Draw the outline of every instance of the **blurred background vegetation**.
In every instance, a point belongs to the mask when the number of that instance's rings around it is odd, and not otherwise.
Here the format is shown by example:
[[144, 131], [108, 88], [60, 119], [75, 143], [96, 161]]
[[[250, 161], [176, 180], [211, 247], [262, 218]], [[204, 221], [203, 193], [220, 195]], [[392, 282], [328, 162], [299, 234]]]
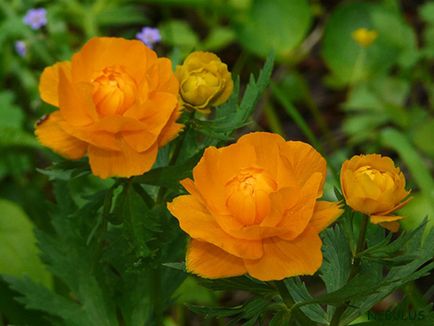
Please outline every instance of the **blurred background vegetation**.
[[[114, 36], [134, 39], [144, 26], [159, 28], [162, 40], [153, 46], [159, 55], [169, 56], [175, 65], [194, 49], [216, 52], [235, 75], [240, 75], [241, 88], [245, 87], [251, 73], [257, 73], [268, 53], [275, 52], [276, 62], [270, 87], [263, 95], [248, 128], [277, 132], [288, 139], [308, 141], [327, 157], [330, 168], [326, 196], [331, 196], [341, 162], [353, 154], [375, 152], [392, 156], [405, 172], [414, 200], [400, 212], [408, 217], [402, 222], [404, 229], [413, 229], [428, 215], [432, 219], [434, 212], [434, 182], [433, 178], [434, 134], [434, 2], [405, 0], [360, 1], [256, 0], [66, 0], [50, 1], [22, 0], [0, 0], [0, 275], [26, 275], [50, 287], [52, 281], [38, 257], [33, 227], [50, 232], [49, 212], [53, 195], [48, 176], [37, 171], [48, 166], [51, 161], [62, 162], [61, 158], [39, 145], [33, 134], [34, 122], [53, 109], [39, 99], [38, 80], [43, 68], [61, 60], [66, 60], [90, 38], [95, 35]], [[176, 294], [177, 303], [166, 323], [190, 319], [192, 325], [206, 325], [183, 307], [182, 303], [235, 303], [244, 301], [244, 293], [212, 293], [188, 278]], [[91, 176], [68, 181], [68, 186], [78, 201], [85, 196], [105, 187], [108, 183]], [[0, 280], [0, 325], [2, 313], [10, 320], [19, 320], [22, 307], [12, 299], [14, 293]], [[28, 10], [44, 7], [47, 23], [36, 30], [23, 21]], [[377, 33], [371, 44], [357, 43], [353, 33], [362, 27]], [[415, 287], [409, 288], [415, 301], [424, 300], [417, 288], [428, 289], [432, 284], [432, 278], [424, 278]], [[399, 297], [399, 293], [376, 308], [382, 310]], [[428, 292], [428, 301], [433, 292], [432, 286]]]

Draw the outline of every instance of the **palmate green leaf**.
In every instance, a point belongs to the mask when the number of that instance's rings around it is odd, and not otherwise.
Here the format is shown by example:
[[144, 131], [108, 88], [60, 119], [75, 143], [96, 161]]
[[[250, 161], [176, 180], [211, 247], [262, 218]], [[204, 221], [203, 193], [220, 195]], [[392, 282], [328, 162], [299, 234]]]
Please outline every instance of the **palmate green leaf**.
[[88, 174], [90, 174], [89, 165], [87, 161], [83, 159], [84, 160], [72, 161], [66, 161], [66, 160], [58, 162], [53, 163], [52, 165], [45, 169], [37, 169], [38, 172], [49, 177], [49, 180], [60, 180], [65, 181]]
[[257, 294], [264, 296], [271, 296], [275, 294], [275, 289], [267, 283], [261, 282], [247, 276], [242, 276], [238, 277], [234, 277], [213, 280], [209, 279], [198, 278], [198, 283], [203, 286], [212, 290], [218, 291], [221, 290], [242, 290]]
[[407, 283], [427, 275], [434, 269], [434, 262], [430, 262], [434, 254], [434, 229], [430, 230], [423, 240], [423, 235], [427, 226], [425, 223], [422, 227], [415, 230], [414, 234], [403, 246], [403, 254], [415, 254], [415, 258], [405, 265], [392, 267], [373, 293], [363, 298], [355, 298], [350, 303], [351, 307], [359, 307], [357, 308], [348, 308], [344, 314], [342, 320], [348, 323], [369, 310], [371, 307], [397, 289]]
[[209, 319], [216, 318], [218, 319], [226, 317], [231, 317], [230, 322], [226, 324], [227, 326], [234, 325], [240, 325], [240, 324], [240, 322], [245, 321], [241, 325], [255, 325], [256, 322], [260, 316], [264, 313], [272, 300], [258, 297], [249, 301], [242, 305], [233, 307], [211, 307], [192, 305], [186, 305], [190, 310], [196, 313], [204, 315], [205, 318]]
[[[391, 242], [392, 234], [390, 233], [380, 242], [375, 245], [370, 247], [359, 254], [359, 256], [363, 259], [371, 260], [375, 259], [388, 258], [405, 258], [405, 256], [401, 256], [395, 257], [399, 254], [403, 254], [404, 245], [420, 232], [420, 230], [425, 229], [427, 223], [427, 219], [423, 223], [414, 230], [410, 231], [405, 231], [395, 240]], [[414, 255], [408, 255], [412, 260], [415, 258]]]
[[[97, 259], [99, 251], [99, 242], [95, 241], [86, 246], [86, 238], [90, 231], [89, 221], [94, 221], [99, 212], [102, 202], [90, 202], [90, 206], [77, 210], [76, 206], [67, 193], [68, 188], [57, 184], [56, 189], [58, 205], [53, 214], [52, 219], [55, 234], [49, 234], [39, 231], [37, 236], [43, 259], [46, 263], [49, 270], [63, 282], [69, 290], [69, 297], [64, 297], [47, 290], [43, 291], [41, 287], [28, 281], [11, 280], [12, 287], [22, 294], [22, 302], [37, 309], [62, 318], [66, 324], [71, 324], [69, 318], [74, 319], [77, 313], [81, 314], [78, 325], [117, 325], [114, 304], [109, 299], [108, 291], [103, 282], [102, 269], [97, 267]], [[41, 300], [41, 296], [47, 300]]]
[[[207, 279], [198, 277], [193, 275], [196, 279], [198, 283], [202, 286], [214, 291], [231, 290], [242, 290], [261, 295], [266, 296], [273, 296], [276, 292], [275, 288], [270, 285], [270, 284], [259, 281], [248, 276], [243, 276], [227, 278], [217, 279]], [[186, 270], [185, 263], [164, 263], [163, 265], [169, 268], [175, 269], [183, 272], [188, 273]]]
[[326, 287], [328, 293], [335, 291], [343, 287], [349, 278], [351, 266], [351, 254], [348, 242], [340, 225], [337, 225], [332, 228], [327, 229], [320, 234], [323, 241], [323, 263], [320, 270], [320, 276]]
[[11, 289], [6, 281], [0, 276], [0, 309], [3, 319], [7, 319], [10, 325], [26, 325], [43, 326], [47, 325], [47, 321], [51, 316], [35, 310], [26, 309], [25, 306], [15, 300], [14, 298], [19, 296], [18, 292]]
[[[304, 283], [300, 279], [299, 277], [292, 277], [284, 280], [285, 284], [291, 295], [295, 303], [307, 301], [312, 299], [312, 297], [308, 291]], [[326, 313], [319, 304], [309, 304], [311, 305], [303, 306], [300, 308], [305, 315], [309, 317], [313, 321], [321, 324], [325, 324], [328, 322], [326, 317]]]
[[45, 287], [33, 282], [30, 279], [26, 278], [4, 277], [11, 287], [24, 295], [17, 298], [18, 301], [24, 304], [27, 309], [38, 310], [44, 311], [62, 319], [65, 325], [78, 326], [91, 324], [91, 320], [84, 314], [80, 305], [62, 296], [56, 294]]
[[157, 213], [149, 208], [148, 207], [131, 184], [128, 184], [124, 186], [122, 193], [118, 197], [115, 204], [114, 213], [121, 217], [126, 235], [135, 251], [137, 258], [144, 258], [150, 256], [152, 252], [147, 243], [152, 240], [155, 232], [159, 232], [159, 226], [154, 217]]

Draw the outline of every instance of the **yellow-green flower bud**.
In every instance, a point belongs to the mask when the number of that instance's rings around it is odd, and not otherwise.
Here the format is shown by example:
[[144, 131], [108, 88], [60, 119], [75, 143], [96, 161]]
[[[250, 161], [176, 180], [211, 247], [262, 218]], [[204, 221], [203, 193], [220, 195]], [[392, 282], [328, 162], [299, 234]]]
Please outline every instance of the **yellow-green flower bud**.
[[222, 62], [218, 56], [212, 53], [208, 52], [197, 51], [192, 53], [187, 57], [182, 65], [178, 65], [175, 72], [180, 84], [180, 92], [181, 102], [185, 107], [201, 111], [208, 114], [210, 108], [218, 106], [222, 104], [228, 99], [232, 92], [233, 88], [233, 82], [231, 77], [231, 73], [227, 70], [227, 65]]

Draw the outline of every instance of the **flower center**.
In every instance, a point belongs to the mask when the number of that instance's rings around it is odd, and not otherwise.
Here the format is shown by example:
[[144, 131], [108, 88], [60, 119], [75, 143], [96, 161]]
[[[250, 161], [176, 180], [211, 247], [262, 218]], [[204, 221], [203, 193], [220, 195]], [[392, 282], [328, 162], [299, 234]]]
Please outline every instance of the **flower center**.
[[267, 172], [260, 168], [254, 167], [241, 169], [240, 172], [236, 176], [229, 180], [226, 184], [227, 197], [226, 202], [227, 207], [234, 216], [239, 219], [242, 224], [247, 225], [259, 224], [270, 211], [270, 203], [269, 194], [277, 189], [277, 184], [276, 183]]
[[393, 189], [395, 185], [395, 183], [392, 175], [388, 172], [387, 171], [383, 172], [373, 168], [370, 166], [363, 166], [356, 170], [355, 173], [356, 178], [362, 178], [366, 176], [371, 180], [383, 191], [387, 191]]
[[105, 67], [101, 72], [97, 74], [96, 78], [92, 79], [92, 83], [94, 87], [93, 94], [93, 99], [97, 110], [102, 116], [113, 115], [122, 115], [135, 101], [137, 86], [133, 79], [126, 73], [123, 67], [117, 66]]

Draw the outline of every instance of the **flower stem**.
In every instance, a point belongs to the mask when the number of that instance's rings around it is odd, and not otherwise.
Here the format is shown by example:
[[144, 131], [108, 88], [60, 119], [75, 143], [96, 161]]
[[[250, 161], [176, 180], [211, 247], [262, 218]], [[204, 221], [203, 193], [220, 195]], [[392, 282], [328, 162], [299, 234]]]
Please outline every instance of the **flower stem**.
[[[348, 280], [350, 280], [358, 273], [360, 265], [360, 260], [359, 253], [363, 251], [365, 247], [365, 241], [367, 228], [369, 220], [369, 216], [363, 215], [361, 223], [360, 228], [359, 236], [356, 249], [353, 257], [353, 261], [352, 266]], [[345, 310], [347, 306], [345, 302], [337, 307], [331, 321], [330, 326], [339, 326], [340, 319]]]
[[312, 325], [312, 321], [307, 317], [306, 317], [302, 311], [300, 311], [298, 305], [294, 301], [291, 296], [283, 280], [273, 282], [274, 286], [278, 291], [281, 297], [283, 302], [288, 309], [288, 322], [290, 322], [293, 317], [301, 323], [301, 325]]
[[[168, 164], [168, 166], [170, 166], [175, 165], [184, 144], [185, 139], [188, 131], [190, 128], [190, 122], [194, 117], [195, 111], [193, 111], [188, 113], [187, 118], [185, 125], [185, 127], [175, 148]], [[157, 195], [156, 203], [162, 203], [167, 189], [163, 186], [161, 186]]]
[[286, 287], [283, 281], [278, 281], [274, 282], [274, 284], [275, 287], [278, 291], [281, 297], [284, 304], [291, 310], [294, 304], [295, 304]]

